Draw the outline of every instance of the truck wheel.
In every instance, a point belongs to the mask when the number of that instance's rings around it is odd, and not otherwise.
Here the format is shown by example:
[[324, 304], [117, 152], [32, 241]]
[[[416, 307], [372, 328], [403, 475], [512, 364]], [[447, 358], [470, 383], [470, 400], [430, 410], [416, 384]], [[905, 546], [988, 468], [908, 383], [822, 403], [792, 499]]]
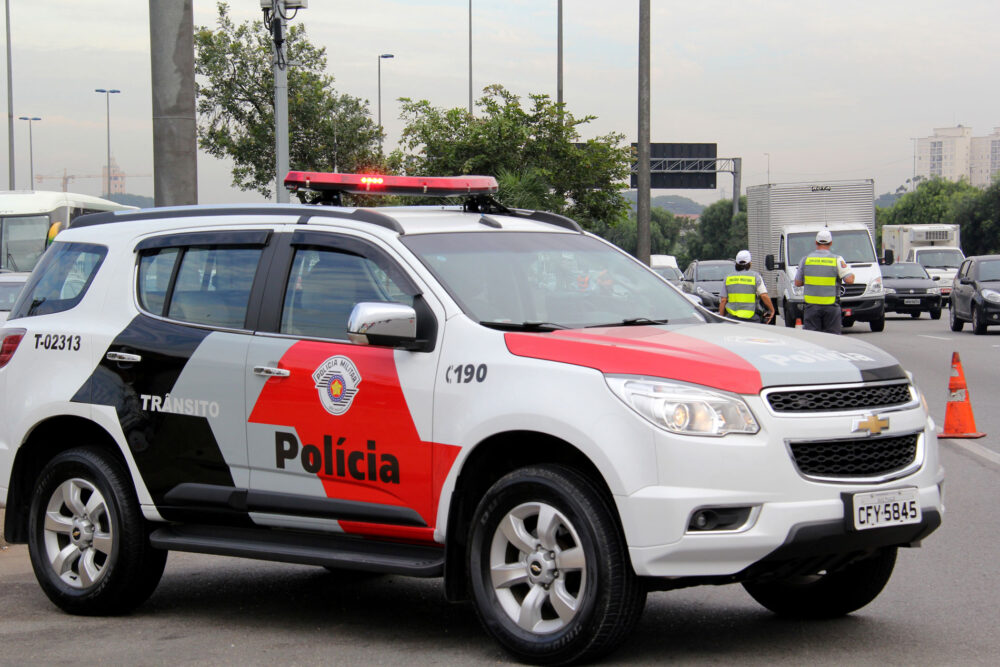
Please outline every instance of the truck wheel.
[[485, 629], [519, 660], [543, 664], [558, 664], [595, 659], [621, 644], [638, 620], [645, 604], [646, 591], [633, 571], [624, 540], [609, 505], [591, 481], [572, 470], [555, 464], [517, 469], [494, 484], [479, 503], [473, 519], [468, 550], [470, 585], [477, 613]]
[[929, 312], [929, 315], [932, 320], [940, 320], [942, 313], [942, 311], [940, 307], [936, 308], [932, 308]]
[[43, 469], [35, 485], [29, 515], [29, 554], [37, 580], [51, 601], [66, 612], [83, 615], [107, 615], [127, 612], [147, 599], [153, 592], [163, 573], [168, 552], [155, 549], [149, 544], [147, 526], [141, 513], [129, 476], [118, 461], [96, 449], [78, 448], [59, 454]]
[[855, 323], [854, 317], [845, 317], [842, 321], [842, 328], [848, 328], [852, 327]]
[[878, 319], [874, 319], [869, 322], [870, 328], [872, 332], [880, 332], [884, 330], [885, 324], [885, 320], [884, 315]]
[[987, 324], [981, 308], [973, 304], [972, 311], [972, 323], [973, 333], [976, 335], [983, 335], [987, 333]]
[[912, 311], [910, 314], [911, 318], [916, 319], [920, 318], [921, 312], [919, 311]]
[[796, 326], [797, 313], [795, 307], [784, 300], [782, 310], [782, 316], [786, 327], [793, 328]]
[[951, 330], [955, 332], [961, 332], [964, 326], [964, 321], [957, 316], [955, 306], [953, 304], [949, 309], [949, 321]]
[[833, 618], [845, 615], [865, 606], [877, 597], [891, 577], [896, 558], [896, 547], [888, 547], [880, 550], [874, 555], [833, 572], [823, 572], [806, 576], [795, 576], [777, 580], [744, 582], [743, 586], [756, 601], [779, 616], [801, 619]]

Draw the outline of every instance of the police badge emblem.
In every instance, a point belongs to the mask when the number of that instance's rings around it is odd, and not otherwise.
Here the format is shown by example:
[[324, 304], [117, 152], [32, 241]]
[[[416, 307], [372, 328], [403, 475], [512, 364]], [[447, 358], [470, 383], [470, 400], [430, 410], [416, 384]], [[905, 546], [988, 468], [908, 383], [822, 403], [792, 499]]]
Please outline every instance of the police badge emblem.
[[349, 409], [358, 390], [359, 385], [362, 379], [354, 363], [347, 357], [338, 355], [328, 358], [316, 369], [312, 375], [322, 405], [331, 414], [341, 416]]

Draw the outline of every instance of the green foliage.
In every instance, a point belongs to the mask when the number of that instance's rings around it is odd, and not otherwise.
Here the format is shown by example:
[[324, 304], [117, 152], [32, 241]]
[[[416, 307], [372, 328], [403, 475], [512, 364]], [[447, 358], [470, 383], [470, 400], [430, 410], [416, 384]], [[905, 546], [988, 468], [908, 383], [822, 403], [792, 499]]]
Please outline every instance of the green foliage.
[[[650, 230], [651, 246], [651, 254], [676, 254], [678, 242], [682, 225], [682, 219], [674, 216], [672, 212], [654, 206], [651, 210]], [[596, 223], [592, 231], [608, 241], [635, 256], [637, 252], [637, 215], [633, 212], [628, 217], [613, 224], [602, 222]]]
[[[243, 190], [256, 190], [266, 197], [271, 197], [275, 165], [272, 48], [269, 34], [260, 23], [245, 22], [236, 26], [230, 18], [228, 4], [219, 2], [216, 30], [201, 26], [195, 29], [196, 72], [206, 83], [197, 85], [200, 146], [213, 156], [234, 160], [233, 184]], [[327, 65], [325, 50], [309, 43], [303, 23], [292, 24], [287, 33], [287, 60], [295, 65], [288, 66], [289, 158], [291, 169], [311, 171], [360, 171], [381, 166], [378, 145], [380, 130], [369, 116], [367, 102], [351, 96], [338, 94], [333, 87], [334, 78], [324, 73]]]
[[937, 178], [919, 182], [915, 191], [902, 195], [892, 207], [875, 209], [878, 229], [876, 243], [881, 244], [881, 229], [883, 225], [946, 223], [960, 225], [962, 248], [966, 255], [986, 254], [1000, 251], [1000, 182], [983, 191], [963, 181], [955, 182]]
[[612, 133], [580, 144], [578, 127], [589, 122], [593, 117], [576, 118], [545, 95], [530, 95], [530, 107], [524, 108], [519, 98], [499, 85], [490, 85], [476, 104], [480, 111], [473, 117], [463, 108], [445, 109], [434, 107], [427, 100], [415, 101], [403, 97], [401, 116], [406, 123], [401, 142], [403, 151], [395, 155], [407, 173], [417, 175], [473, 174], [503, 176], [507, 187], [502, 187], [497, 199], [506, 204], [519, 207], [521, 201], [575, 218], [588, 228], [621, 220], [629, 208], [621, 194], [630, 171], [631, 149], [622, 143], [623, 135]]
[[748, 241], [746, 197], [740, 197], [739, 212], [734, 218], [732, 214], [733, 201], [725, 199], [715, 202], [706, 208], [702, 213], [695, 233], [688, 235], [686, 247], [688, 258], [701, 260], [734, 258], [737, 252], [747, 248]]

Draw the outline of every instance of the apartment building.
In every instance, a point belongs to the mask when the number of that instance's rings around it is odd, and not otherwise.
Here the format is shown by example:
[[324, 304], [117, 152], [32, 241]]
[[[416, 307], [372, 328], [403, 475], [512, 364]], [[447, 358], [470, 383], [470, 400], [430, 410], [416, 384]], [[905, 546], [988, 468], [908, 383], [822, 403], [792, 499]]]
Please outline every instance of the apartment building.
[[915, 144], [914, 167], [915, 175], [925, 178], [942, 178], [954, 181], [963, 180], [980, 187], [986, 187], [1000, 178], [1000, 127], [994, 129], [993, 134], [982, 137], [973, 137], [971, 128], [960, 125], [953, 127], [935, 128], [933, 136], [917, 139]]

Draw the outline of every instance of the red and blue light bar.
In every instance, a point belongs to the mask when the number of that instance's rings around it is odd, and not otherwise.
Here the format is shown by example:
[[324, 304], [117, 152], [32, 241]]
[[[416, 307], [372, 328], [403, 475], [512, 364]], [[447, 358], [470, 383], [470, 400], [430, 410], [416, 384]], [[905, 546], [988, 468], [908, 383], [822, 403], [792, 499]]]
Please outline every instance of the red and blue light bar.
[[461, 196], [495, 194], [498, 190], [498, 184], [495, 178], [490, 176], [471, 176], [433, 177], [360, 174], [290, 171], [283, 182], [289, 191], [306, 190], [322, 192], [337, 192], [359, 194], [387, 194], [421, 196]]

